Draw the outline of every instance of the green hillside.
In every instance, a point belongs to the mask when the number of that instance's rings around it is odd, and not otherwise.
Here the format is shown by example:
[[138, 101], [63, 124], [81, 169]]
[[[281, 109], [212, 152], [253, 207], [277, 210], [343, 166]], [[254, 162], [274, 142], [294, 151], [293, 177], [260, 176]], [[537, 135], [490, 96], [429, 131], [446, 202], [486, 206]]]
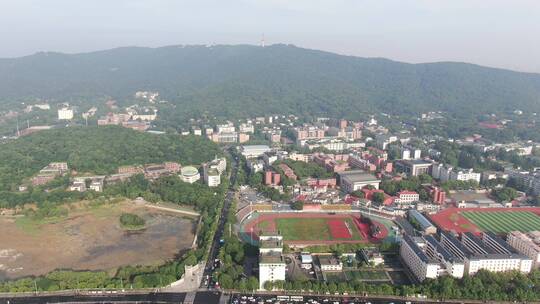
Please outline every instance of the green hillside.
[[0, 146], [0, 191], [13, 190], [18, 186], [22, 179], [35, 174], [50, 162], [67, 162], [71, 169], [81, 172], [89, 172], [97, 174], [115, 173], [119, 166], [154, 163], [160, 163], [166, 161], [176, 161], [184, 165], [191, 164], [198, 164], [212, 159], [221, 153], [219, 147], [205, 138], [193, 136], [183, 137], [172, 135], [154, 135], [114, 126], [106, 127], [77, 127], [57, 129], [35, 133], [18, 139]]
[[288, 45], [275, 45], [263, 48], [254, 46], [174, 46], [158, 48], [121, 48], [99, 52], [69, 55], [56, 53], [43, 53], [21, 58], [0, 60], [0, 100], [11, 101], [21, 98], [34, 97], [73, 101], [109, 96], [122, 100], [131, 97], [137, 90], [155, 90], [160, 92], [162, 97], [175, 105], [160, 114], [162, 119], [171, 120], [205, 114], [222, 114], [229, 117], [271, 113], [325, 114], [331, 116], [354, 116], [361, 112], [383, 111], [393, 113], [414, 113], [430, 110], [441, 110], [459, 113], [471, 113], [512, 110], [516, 108], [540, 111], [540, 75], [496, 69], [461, 63], [408, 64], [382, 59], [370, 59], [338, 55], [326, 52], [304, 49]]

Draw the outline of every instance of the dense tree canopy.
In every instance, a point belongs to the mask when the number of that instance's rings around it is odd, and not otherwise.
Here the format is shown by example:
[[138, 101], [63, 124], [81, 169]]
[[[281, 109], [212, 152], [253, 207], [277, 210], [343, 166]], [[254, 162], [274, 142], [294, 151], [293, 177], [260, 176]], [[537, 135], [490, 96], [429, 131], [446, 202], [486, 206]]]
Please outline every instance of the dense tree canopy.
[[344, 56], [286, 45], [274, 45], [264, 48], [243, 45], [239, 46], [196, 46], [151, 48], [125, 48], [82, 54], [41, 53], [23, 58], [0, 60], [0, 91], [5, 99], [35, 97], [76, 102], [81, 99], [109, 96], [120, 101], [130, 99], [137, 90], [157, 90], [168, 103], [162, 106], [160, 125], [174, 127], [189, 122], [186, 118], [197, 117], [207, 114], [229, 116], [263, 115], [269, 113], [302, 113], [352, 118], [376, 110], [395, 113], [441, 110], [464, 114], [521, 108], [536, 112], [540, 110], [537, 97], [540, 93], [540, 75], [520, 73], [459, 63], [408, 64], [377, 58], [372, 59]]
[[176, 161], [184, 165], [189, 164], [199, 164], [210, 159], [221, 153], [217, 145], [201, 137], [192, 136], [182, 137], [174, 135], [157, 135], [139, 132], [124, 128], [112, 126], [105, 127], [83, 127], [63, 128], [39, 132], [1, 145], [0, 154], [0, 190], [15, 190], [23, 179], [35, 174], [50, 162], [67, 162], [70, 168], [79, 172], [87, 172], [97, 174], [107, 174], [116, 172], [118, 167], [124, 165], [138, 165], [168, 161]]

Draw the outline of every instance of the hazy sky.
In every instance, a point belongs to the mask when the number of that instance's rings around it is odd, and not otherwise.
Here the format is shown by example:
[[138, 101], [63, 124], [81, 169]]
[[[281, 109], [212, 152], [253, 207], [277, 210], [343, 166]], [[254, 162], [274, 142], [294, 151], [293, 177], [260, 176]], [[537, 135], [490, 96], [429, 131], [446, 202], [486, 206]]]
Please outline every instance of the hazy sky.
[[38, 51], [80, 52], [123, 46], [159, 46], [175, 44], [204, 44], [208, 43], [231, 44], [258, 44], [264, 32], [267, 44], [290, 43], [300, 46], [365, 57], [383, 57], [408, 62], [461, 61], [525, 71], [540, 72], [540, 0], [306, 0], [53, 0], [0, 0], [0, 57], [13, 57], [31, 54]]

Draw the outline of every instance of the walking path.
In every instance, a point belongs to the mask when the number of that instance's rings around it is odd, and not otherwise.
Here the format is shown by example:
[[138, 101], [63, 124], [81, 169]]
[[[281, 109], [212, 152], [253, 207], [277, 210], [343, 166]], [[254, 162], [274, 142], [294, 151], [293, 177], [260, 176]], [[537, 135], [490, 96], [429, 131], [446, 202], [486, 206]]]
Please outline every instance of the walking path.
[[182, 214], [194, 216], [198, 217], [200, 214], [196, 212], [172, 208], [159, 206], [151, 204], [145, 204], [146, 207], [159, 210], [172, 212]]

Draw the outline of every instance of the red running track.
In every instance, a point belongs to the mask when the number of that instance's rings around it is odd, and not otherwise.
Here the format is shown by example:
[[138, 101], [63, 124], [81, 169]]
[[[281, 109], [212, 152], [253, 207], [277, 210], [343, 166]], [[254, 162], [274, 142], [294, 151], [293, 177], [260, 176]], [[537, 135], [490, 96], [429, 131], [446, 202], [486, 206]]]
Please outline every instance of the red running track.
[[349, 230], [344, 221], [345, 220], [339, 219], [331, 219], [327, 221], [332, 238], [347, 239], [351, 238], [352, 236]]

